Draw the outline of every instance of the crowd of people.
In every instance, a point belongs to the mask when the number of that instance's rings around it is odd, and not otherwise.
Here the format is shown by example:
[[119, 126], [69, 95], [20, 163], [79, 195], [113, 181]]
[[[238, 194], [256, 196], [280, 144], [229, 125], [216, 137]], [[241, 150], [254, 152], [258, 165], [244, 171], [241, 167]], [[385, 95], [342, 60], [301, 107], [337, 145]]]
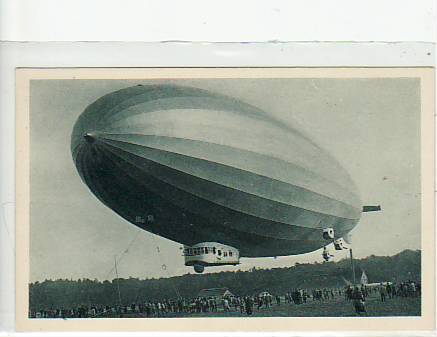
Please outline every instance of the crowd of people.
[[367, 313], [365, 302], [366, 304], [366, 298], [369, 297], [372, 291], [379, 293], [381, 302], [385, 302], [389, 299], [393, 299], [395, 297], [418, 297], [421, 293], [421, 284], [410, 280], [398, 284], [390, 282], [385, 282], [371, 287], [364, 285], [352, 287], [353, 286], [348, 286], [345, 290], [345, 296], [346, 300], [352, 301], [355, 309], [356, 314], [361, 315]]
[[130, 305], [100, 306], [93, 306], [81, 305], [75, 308], [67, 309], [51, 309], [34, 312], [30, 312], [30, 318], [82, 318], [105, 317], [122, 317], [131, 314], [139, 314], [146, 317], [166, 317], [172, 314], [184, 313], [189, 314], [241, 310], [251, 315], [254, 303], [251, 297], [226, 297], [221, 299], [213, 298], [200, 297], [191, 299], [182, 298], [175, 300], [167, 300], [139, 303], [134, 303]]
[[417, 282], [412, 281], [402, 282], [398, 284], [388, 283], [384, 286], [383, 284], [379, 289], [380, 297], [382, 302], [384, 302], [388, 299], [391, 299], [398, 296], [403, 297], [418, 297], [421, 293], [421, 284]]
[[318, 302], [344, 299], [353, 303], [357, 315], [366, 314], [366, 298], [370, 296], [372, 292], [379, 294], [380, 300], [384, 302], [397, 296], [406, 297], [416, 297], [421, 295], [421, 284], [416, 282], [408, 281], [397, 284], [389, 282], [377, 284], [370, 287], [365, 285], [342, 288], [300, 289], [296, 288], [282, 295], [278, 294], [274, 296], [267, 292], [263, 292], [252, 296], [244, 296], [210, 297], [184, 298], [145, 302], [111, 306], [81, 305], [74, 308], [62, 308], [33, 311], [29, 312], [29, 317], [34, 318], [82, 318], [105, 317], [129, 317], [129, 315], [135, 315], [143, 317], [170, 317], [185, 314], [229, 312], [237, 312], [241, 314], [252, 315], [255, 310], [267, 309], [275, 305], [289, 304], [301, 305], [313, 300]]
[[[175, 300], [168, 300], [148, 302], [128, 305], [102, 306], [92, 306], [81, 305], [75, 308], [69, 309], [51, 309], [34, 312], [30, 312], [30, 318], [81, 318], [104, 317], [120, 317], [131, 314], [139, 314], [146, 317], [167, 317], [176, 314], [212, 313], [220, 311], [228, 312], [233, 311], [237, 311], [251, 315], [255, 306], [259, 309], [262, 307], [268, 307], [272, 306], [273, 300], [273, 296], [269, 295], [267, 296], [232, 296], [221, 298], [210, 297], [210, 298], [203, 297], [193, 298], [192, 299], [182, 298]], [[280, 304], [280, 297], [277, 296], [278, 300]]]

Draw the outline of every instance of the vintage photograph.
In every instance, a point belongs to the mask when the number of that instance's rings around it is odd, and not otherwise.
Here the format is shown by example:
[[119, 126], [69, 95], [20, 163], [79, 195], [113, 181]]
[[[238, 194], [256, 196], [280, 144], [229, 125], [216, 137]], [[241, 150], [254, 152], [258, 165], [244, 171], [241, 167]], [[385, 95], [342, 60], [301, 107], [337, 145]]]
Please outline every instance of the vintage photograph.
[[[27, 152], [27, 220], [23, 228], [26, 275], [19, 279], [27, 284], [21, 290], [28, 321], [101, 321], [134, 318], [140, 320], [194, 318], [213, 318], [305, 317], [322, 318], [423, 317], [425, 254], [434, 251], [432, 209], [424, 210], [424, 164], [432, 166], [432, 153], [423, 154], [425, 131], [433, 143], [433, 131], [423, 129], [424, 114], [432, 119], [432, 111], [425, 111], [423, 73], [369, 72], [343, 69], [341, 73], [283, 69], [155, 69], [124, 73], [122, 69], [112, 78], [102, 69], [84, 77], [70, 69], [52, 76], [27, 76], [26, 88]], [[428, 284], [429, 296], [434, 294], [434, 284]]]

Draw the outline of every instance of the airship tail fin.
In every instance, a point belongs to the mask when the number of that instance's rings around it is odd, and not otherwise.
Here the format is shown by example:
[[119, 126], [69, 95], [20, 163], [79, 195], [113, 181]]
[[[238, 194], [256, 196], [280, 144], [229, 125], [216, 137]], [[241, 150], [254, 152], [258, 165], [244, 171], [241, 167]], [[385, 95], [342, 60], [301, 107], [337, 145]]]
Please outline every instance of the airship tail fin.
[[375, 206], [363, 206], [363, 208], [362, 212], [368, 212], [381, 211], [381, 206], [379, 205]]

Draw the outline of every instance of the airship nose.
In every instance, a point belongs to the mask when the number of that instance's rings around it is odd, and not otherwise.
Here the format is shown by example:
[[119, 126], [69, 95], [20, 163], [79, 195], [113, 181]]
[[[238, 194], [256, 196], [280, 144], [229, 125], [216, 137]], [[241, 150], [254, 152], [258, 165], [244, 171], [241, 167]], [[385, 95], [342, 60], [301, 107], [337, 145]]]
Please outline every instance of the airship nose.
[[86, 141], [90, 144], [94, 143], [95, 139], [95, 135], [92, 133], [85, 133], [83, 136]]

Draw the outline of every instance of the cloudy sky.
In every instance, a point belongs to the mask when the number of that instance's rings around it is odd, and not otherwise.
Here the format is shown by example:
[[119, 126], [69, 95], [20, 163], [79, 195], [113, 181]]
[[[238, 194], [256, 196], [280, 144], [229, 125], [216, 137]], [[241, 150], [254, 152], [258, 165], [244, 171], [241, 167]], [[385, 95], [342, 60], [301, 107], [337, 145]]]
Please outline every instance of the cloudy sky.
[[[382, 204], [383, 212], [363, 214], [359, 224], [352, 232], [354, 255], [361, 258], [370, 255], [392, 255], [403, 249], [420, 249], [420, 83], [418, 79], [374, 79], [266, 79], [174, 80], [165, 82], [206, 89], [234, 97], [260, 108], [285, 123], [295, 125], [333, 155], [350, 174], [360, 190], [362, 202], [367, 205]], [[70, 150], [70, 136], [74, 123], [86, 107], [101, 96], [116, 90], [138, 84], [149, 84], [163, 81], [77, 80], [43, 80], [31, 82], [31, 192], [30, 275], [31, 281], [59, 278], [96, 278], [101, 280], [114, 278], [114, 258], [118, 260], [118, 272], [120, 277], [165, 277], [192, 272], [192, 268], [185, 267], [179, 244], [141, 230], [127, 222], [97, 200], [80, 178], [72, 161]], [[297, 262], [322, 261], [320, 250], [309, 254], [287, 257], [242, 259], [240, 266], [206, 269], [212, 271], [289, 266]], [[348, 252], [335, 252], [335, 260], [347, 257]]]

